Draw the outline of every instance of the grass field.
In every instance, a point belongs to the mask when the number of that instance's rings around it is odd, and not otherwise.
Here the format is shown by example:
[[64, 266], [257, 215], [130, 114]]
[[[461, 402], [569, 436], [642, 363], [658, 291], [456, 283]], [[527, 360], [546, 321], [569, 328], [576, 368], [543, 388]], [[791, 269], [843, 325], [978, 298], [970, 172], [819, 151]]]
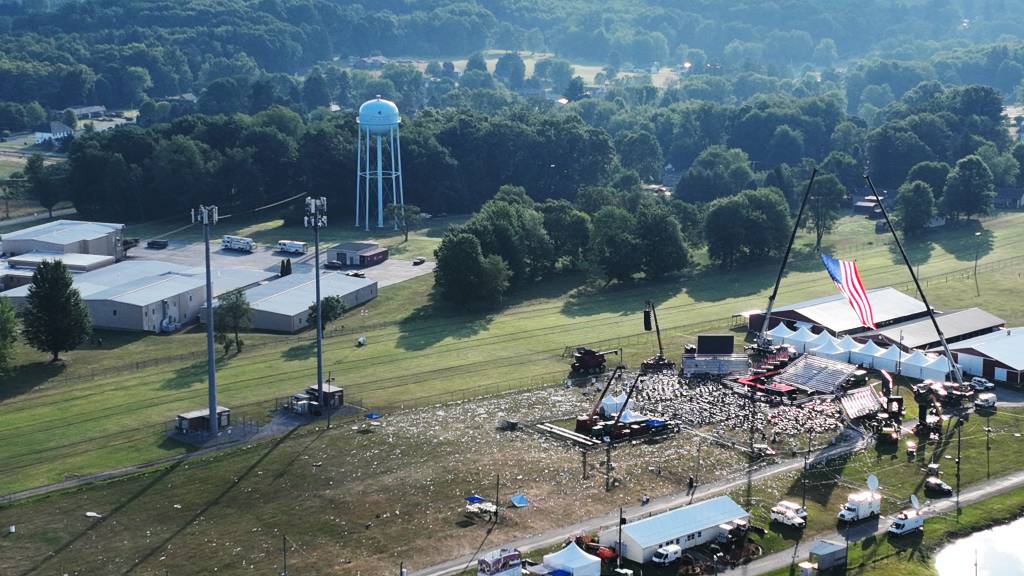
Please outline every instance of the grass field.
[[[657, 302], [667, 348], [672, 356], [698, 331], [720, 331], [735, 326], [734, 313], [763, 306], [775, 274], [775, 263], [724, 273], [713, 269], [694, 272], [680, 280], [605, 286], [571, 275], [555, 277], [512, 298], [502, 310], [491, 313], [464, 313], [433, 302], [431, 276], [382, 289], [380, 297], [329, 328], [342, 333], [325, 341], [325, 363], [350, 398], [376, 408], [422, 405], [478, 393], [552, 382], [565, 373], [564, 347], [579, 344], [624, 348], [631, 363], [654, 353], [655, 340], [641, 330], [640, 311], [646, 298]], [[201, 355], [203, 335], [194, 331], [171, 336], [105, 336], [103, 350], [89, 349], [68, 353], [66, 366], [49, 366], [42, 354], [19, 347], [13, 373], [0, 393], [0, 494], [180, 452], [185, 448], [163, 440], [161, 424], [178, 412], [204, 405], [206, 396], [205, 370]], [[1012, 213], [984, 221], [979, 227], [964, 226], [911, 249], [934, 306], [947, 309], [980, 305], [1018, 326], [1024, 319], [1018, 296], [1024, 261], [1024, 214]], [[313, 382], [315, 370], [309, 333], [299, 338], [265, 335], [246, 336], [247, 343], [262, 343], [220, 363], [218, 380], [221, 403], [239, 410], [262, 411], [272, 399], [285, 396]], [[911, 292], [905, 269], [893, 265], [899, 258], [868, 221], [848, 218], [828, 241], [833, 253], [857, 259], [868, 287], [891, 285]], [[781, 289], [779, 304], [832, 293], [804, 236]], [[288, 229], [278, 221], [263, 224], [227, 221], [218, 227], [218, 234], [234, 231], [274, 239]], [[443, 230], [443, 222], [415, 235], [416, 253], [426, 252]], [[971, 267], [976, 247], [982, 256], [981, 297], [975, 297], [973, 280], [961, 272]], [[146, 237], [175, 229], [167, 224], [128, 234]], [[330, 229], [335, 239], [353, 238], [357, 234], [339, 225]], [[367, 336], [367, 347], [353, 346], [357, 335]], [[196, 352], [195, 359], [179, 360], [178, 354]], [[194, 237], [194, 228], [171, 237]], [[395, 236], [379, 235], [386, 244]]]

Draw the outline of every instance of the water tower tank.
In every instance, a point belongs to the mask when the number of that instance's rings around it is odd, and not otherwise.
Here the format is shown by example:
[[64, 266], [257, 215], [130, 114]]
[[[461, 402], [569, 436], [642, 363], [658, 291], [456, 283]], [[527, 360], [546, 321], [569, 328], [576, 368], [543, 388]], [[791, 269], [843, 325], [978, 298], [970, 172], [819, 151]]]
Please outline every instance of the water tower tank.
[[393, 102], [381, 98], [378, 95], [375, 99], [367, 101], [360, 106], [357, 120], [363, 130], [375, 135], [388, 133], [390, 129], [396, 127], [401, 121], [398, 108]]

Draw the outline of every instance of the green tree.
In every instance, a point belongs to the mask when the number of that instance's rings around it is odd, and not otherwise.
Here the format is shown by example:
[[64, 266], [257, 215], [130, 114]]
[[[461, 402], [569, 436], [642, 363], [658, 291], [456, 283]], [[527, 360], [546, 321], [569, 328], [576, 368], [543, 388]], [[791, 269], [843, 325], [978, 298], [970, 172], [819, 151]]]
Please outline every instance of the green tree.
[[933, 162], [932, 161], [919, 163], [912, 167], [907, 176], [906, 183], [920, 181], [928, 185], [933, 195], [934, 201], [939, 201], [951, 168], [946, 162]]
[[926, 182], [915, 180], [902, 185], [897, 193], [895, 209], [897, 224], [906, 237], [916, 237], [923, 234], [928, 223], [934, 215], [934, 200], [931, 188]]
[[978, 148], [975, 154], [982, 160], [992, 173], [994, 184], [997, 187], [1010, 187], [1015, 185], [1020, 171], [1020, 165], [1010, 150], [1004, 151], [1000, 151], [993, 143], [986, 143]]
[[499, 57], [495, 66], [494, 77], [506, 84], [511, 89], [516, 90], [522, 87], [525, 79], [525, 74], [526, 68], [525, 63], [518, 53], [512, 52], [507, 52]]
[[8, 298], [4, 297], [0, 297], [0, 373], [5, 372], [9, 365], [13, 352], [13, 348], [17, 338], [17, 320], [14, 306], [10, 302]]
[[760, 188], [756, 190], [748, 190], [734, 196], [716, 199], [709, 207], [705, 221], [704, 230], [710, 258], [725, 268], [731, 268], [741, 262], [759, 259], [778, 252], [786, 245], [792, 222], [789, 210], [781, 191], [773, 188]]
[[489, 74], [486, 61], [483, 54], [481, 52], [477, 52], [472, 54], [467, 61], [464, 71], [465, 72], [477, 71]]
[[388, 204], [385, 209], [386, 218], [394, 223], [403, 234], [404, 242], [408, 242], [410, 230], [416, 229], [422, 224], [424, 217], [420, 208], [414, 205], [404, 205]]
[[988, 213], [993, 207], [996, 193], [992, 173], [982, 160], [978, 156], [970, 155], [959, 160], [947, 178], [942, 199], [940, 205], [942, 212], [955, 221], [962, 215], [969, 217], [973, 215]]
[[749, 158], [743, 150], [717, 145], [707, 147], [697, 158], [676, 187], [676, 197], [682, 200], [692, 202], [705, 202], [717, 198], [736, 194], [750, 185], [754, 179], [754, 174], [750, 166]]
[[590, 244], [592, 229], [589, 216], [564, 200], [550, 199], [538, 206], [544, 218], [543, 225], [553, 244], [556, 256], [560, 258], [566, 258], [570, 267], [574, 267], [581, 261], [584, 249]]
[[705, 214], [700, 206], [685, 202], [674, 198], [670, 203], [669, 206], [676, 220], [679, 224], [681, 230], [684, 237], [689, 244], [693, 246], [698, 246], [702, 245], [704, 241], [703, 234], [703, 222]]
[[804, 136], [799, 130], [795, 130], [786, 125], [782, 125], [777, 127], [774, 132], [768, 143], [769, 157], [770, 161], [775, 164], [787, 163], [788, 164], [797, 164], [804, 154]]
[[641, 270], [640, 259], [636, 257], [641, 245], [634, 235], [635, 221], [632, 215], [624, 209], [614, 206], [605, 206], [594, 215], [592, 242], [589, 252], [593, 261], [604, 273], [609, 282], [612, 280], [625, 281]]
[[66, 166], [62, 165], [45, 165], [43, 157], [35, 153], [27, 162], [24, 171], [28, 194], [49, 211], [49, 217], [53, 218], [53, 207], [66, 197], [64, 191]]
[[327, 79], [324, 78], [324, 74], [317, 68], [313, 68], [302, 82], [302, 101], [306, 106], [306, 110], [313, 110], [319, 108], [325, 108], [331, 105], [331, 91], [327, 86]]
[[[338, 295], [329, 295], [321, 299], [321, 321], [323, 327], [341, 318], [346, 310], [343, 297]], [[308, 309], [307, 322], [311, 327], [316, 327], [316, 306], [315, 302]]]
[[214, 325], [216, 330], [226, 333], [230, 332], [234, 337], [234, 344], [236, 348], [236, 353], [241, 353], [243, 344], [239, 334], [241, 330], [248, 328], [251, 324], [252, 309], [242, 289], [236, 289], [220, 296], [217, 305], [214, 309]]
[[607, 187], [589, 186], [580, 190], [575, 197], [575, 205], [581, 210], [590, 215], [594, 215], [602, 208], [606, 206], [619, 206], [619, 197], [617, 192], [613, 188]]
[[665, 162], [660, 145], [655, 137], [650, 132], [639, 130], [620, 133], [614, 144], [623, 168], [635, 170], [643, 182], [660, 182]]
[[74, 111], [70, 109], [64, 109], [62, 116], [62, 123], [63, 123], [72, 129], [76, 129], [78, 125], [78, 120], [76, 115]]
[[452, 228], [445, 236], [434, 253], [436, 265], [435, 272], [435, 283], [441, 297], [446, 301], [465, 307], [481, 304], [494, 304], [500, 301], [509, 286], [510, 272], [507, 266], [498, 255], [491, 255], [485, 258], [482, 252], [479, 240], [475, 236]]
[[582, 77], [578, 76], [574, 76], [564, 88], [563, 95], [568, 101], [573, 102], [581, 100], [585, 97], [585, 86]]
[[[816, 178], [808, 200], [807, 217], [804, 227], [815, 232], [815, 251], [820, 250], [821, 243], [824, 235], [833, 229], [840, 216], [840, 212], [845, 200], [846, 190], [837, 178], [831, 174], [825, 174]], [[806, 182], [801, 188], [806, 188]]]
[[87, 308], [83, 302], [79, 291], [73, 287], [71, 274], [61, 260], [41, 262], [36, 268], [29, 287], [23, 317], [23, 335], [27, 343], [38, 350], [51, 353], [53, 362], [59, 361], [59, 353], [74, 350], [85, 341], [91, 331], [91, 322]]
[[689, 263], [689, 254], [679, 224], [674, 218], [669, 210], [661, 206], [641, 206], [636, 216], [634, 235], [637, 239], [640, 250], [641, 267], [647, 278], [656, 278], [683, 270]]

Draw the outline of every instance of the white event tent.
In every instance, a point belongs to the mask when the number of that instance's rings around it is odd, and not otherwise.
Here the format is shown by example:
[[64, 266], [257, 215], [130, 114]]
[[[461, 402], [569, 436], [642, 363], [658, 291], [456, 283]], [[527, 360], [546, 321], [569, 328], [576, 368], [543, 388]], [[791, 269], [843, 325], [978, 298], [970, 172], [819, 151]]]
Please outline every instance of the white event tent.
[[560, 570], [575, 576], [600, 576], [601, 570], [601, 562], [599, 558], [583, 551], [574, 542], [557, 552], [543, 556], [543, 565], [550, 570]]

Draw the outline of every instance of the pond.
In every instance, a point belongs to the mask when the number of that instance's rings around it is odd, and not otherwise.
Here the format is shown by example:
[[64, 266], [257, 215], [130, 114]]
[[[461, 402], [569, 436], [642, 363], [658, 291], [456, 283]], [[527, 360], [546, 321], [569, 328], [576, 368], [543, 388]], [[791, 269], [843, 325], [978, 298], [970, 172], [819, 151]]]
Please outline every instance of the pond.
[[977, 576], [1017, 576], [1024, 573], [1024, 546], [1020, 546], [1024, 538], [1024, 517], [1012, 523], [976, 533], [956, 541], [942, 549], [936, 556], [935, 562], [937, 571], [940, 576], [967, 576], [975, 574], [975, 563], [977, 558]]

